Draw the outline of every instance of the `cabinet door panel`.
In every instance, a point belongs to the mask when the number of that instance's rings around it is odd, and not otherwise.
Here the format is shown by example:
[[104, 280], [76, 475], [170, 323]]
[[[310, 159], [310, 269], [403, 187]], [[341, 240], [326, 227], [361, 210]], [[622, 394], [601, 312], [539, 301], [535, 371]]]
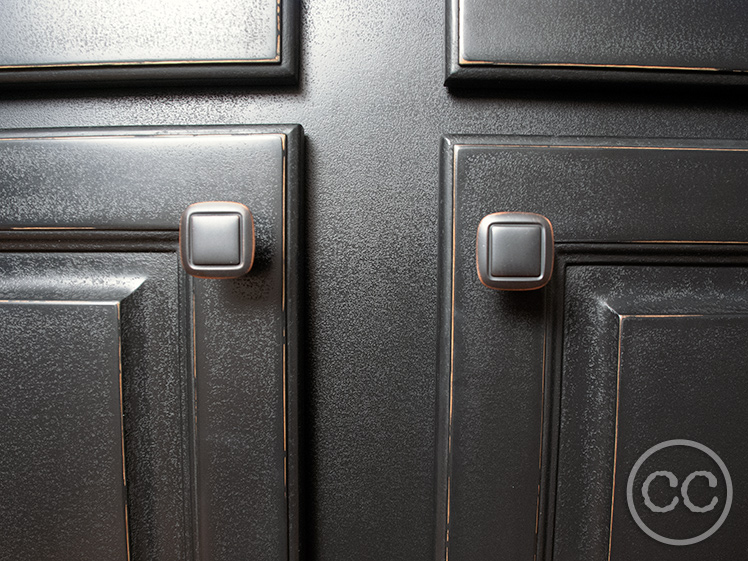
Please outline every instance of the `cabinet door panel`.
[[[554, 559], [590, 558], [729, 559], [744, 549], [738, 536], [748, 514], [746, 498], [729, 490], [720, 466], [694, 444], [707, 447], [718, 456], [735, 479], [733, 488], [738, 488], [748, 460], [742, 445], [741, 429], [746, 419], [744, 404], [748, 393], [748, 381], [743, 374], [747, 295], [744, 288], [748, 275], [746, 254], [736, 258], [744, 267], [719, 267], [720, 258], [714, 257], [698, 266], [676, 266], [690, 257], [681, 255], [666, 264], [651, 255], [639, 266], [583, 264], [577, 251], [563, 256], [565, 307], [558, 478], [556, 502]], [[706, 477], [691, 486], [690, 500], [702, 507], [717, 498], [714, 509], [701, 513], [687, 508], [681, 488], [692, 472], [711, 472], [715, 479], [711, 490]], [[662, 538], [685, 541], [702, 535], [717, 524], [727, 505], [727, 516], [704, 541], [674, 545], [648, 535], [633, 518], [634, 510], [644, 526]], [[634, 472], [635, 464], [650, 448], [672, 441], [680, 441], [653, 454]], [[647, 479], [654, 473], [662, 474], [647, 485], [652, 503], [648, 507], [642, 494]], [[673, 510], [658, 512], [676, 499]], [[671, 473], [675, 488], [665, 479], [665, 472]], [[598, 254], [597, 262], [607, 259]]]
[[[3, 526], [18, 527], [19, 534], [3, 533], [5, 551], [16, 551], [16, 559], [85, 559], [104, 555], [96, 540], [112, 540], [112, 531], [103, 527], [102, 508], [120, 513], [117, 521], [119, 553], [108, 551], [106, 557], [127, 559], [127, 541], [133, 558], [159, 558], [170, 554], [186, 555], [184, 518], [191, 508], [184, 488], [189, 482], [186, 424], [187, 384], [181, 365], [186, 358], [180, 346], [178, 261], [173, 253], [43, 253], [0, 253], [0, 297], [8, 302], [9, 310], [20, 307], [23, 317], [10, 316], [3, 322], [4, 376], [4, 418], [19, 424], [19, 432], [9, 432], [6, 437], [24, 440], [24, 448], [9, 456], [4, 479], [19, 499], [2, 512]], [[16, 516], [20, 505], [36, 523], [27, 526]], [[54, 467], [49, 478], [40, 454]], [[83, 496], [96, 503], [79, 504]]]
[[[0, 506], [0, 525], [16, 529], [1, 536], [4, 551], [12, 551], [14, 559], [128, 558], [135, 560], [182, 559], [251, 559], [274, 561], [298, 558], [298, 481], [297, 428], [299, 203], [301, 128], [279, 127], [194, 128], [155, 132], [149, 129], [14, 132], [10, 141], [0, 143], [0, 186], [5, 195], [0, 241], [0, 314], [9, 314], [0, 341], [13, 359], [0, 364], [0, 383], [10, 399], [0, 409], [3, 420], [23, 427], [0, 438], [15, 450], [2, 464], [3, 483], [11, 486], [13, 500]], [[180, 212], [190, 203], [217, 198], [247, 204], [254, 216], [256, 253], [253, 270], [245, 277], [225, 280], [193, 279], [180, 266], [177, 224]], [[51, 438], [68, 458], [54, 478], [46, 478]], [[20, 505], [24, 508], [33, 525], [16, 518]], [[24, 379], [43, 389], [36, 396]]]
[[[606, 559], [655, 558], [701, 559], [708, 553], [730, 559], [742, 547], [736, 530], [748, 515], [748, 504], [736, 497], [722, 526], [705, 540], [681, 545], [658, 541], [640, 526], [628, 505], [627, 485], [631, 472], [635, 507], [645, 509], [640, 518], [673, 539], [685, 539], [719, 521], [719, 512], [693, 513], [681, 489], [693, 472], [692, 505], [727, 504], [727, 478], [711, 480], [705, 472], [722, 473], [719, 464], [708, 455], [698, 462], [699, 449], [667, 451], [664, 460], [679, 483], [676, 495], [668, 494], [667, 475], [655, 474], [653, 505], [666, 505], [678, 495], [678, 511], [650, 511], [641, 491], [655, 467], [645, 462], [640, 475], [633, 471], [638, 458], [653, 446], [673, 440], [699, 442], [721, 457], [730, 470], [745, 471], [746, 455], [739, 443], [747, 385], [741, 375], [748, 235], [743, 218], [748, 202], [742, 193], [748, 154], [743, 143], [511, 137], [452, 137], [443, 146], [440, 299], [440, 416], [437, 559]], [[491, 291], [479, 281], [475, 265], [477, 225], [485, 215], [500, 212], [530, 212], [548, 216], [554, 228], [556, 261], [551, 282], [541, 290], [526, 292]]]

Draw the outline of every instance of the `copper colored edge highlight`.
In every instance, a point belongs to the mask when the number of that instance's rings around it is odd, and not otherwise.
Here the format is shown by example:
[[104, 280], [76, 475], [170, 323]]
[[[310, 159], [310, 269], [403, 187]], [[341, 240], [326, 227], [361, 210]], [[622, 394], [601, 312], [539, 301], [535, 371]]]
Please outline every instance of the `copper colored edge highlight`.
[[456, 174], [458, 146], [453, 148], [453, 173], [452, 204], [452, 245], [450, 323], [450, 372], [449, 395], [448, 439], [447, 460], [447, 501], [445, 547], [445, 561], [449, 561], [450, 531], [451, 501], [452, 453], [453, 400], [454, 372], [455, 309], [455, 285], [456, 263]]

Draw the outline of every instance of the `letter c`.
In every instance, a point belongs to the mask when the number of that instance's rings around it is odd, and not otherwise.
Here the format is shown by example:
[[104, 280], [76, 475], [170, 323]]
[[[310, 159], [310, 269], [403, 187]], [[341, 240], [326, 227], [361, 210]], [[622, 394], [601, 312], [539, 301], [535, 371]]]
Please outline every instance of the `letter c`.
[[688, 495], [688, 488], [691, 482], [697, 477], [705, 477], [708, 481], [709, 487], [713, 488], [717, 486], [717, 479], [711, 472], [705, 471], [696, 471], [689, 475], [684, 482], [681, 488], [681, 494], [688, 509], [695, 513], [704, 513], [713, 510], [718, 502], [718, 498], [716, 496], [712, 498], [711, 502], [707, 505], [703, 507], [698, 507], [692, 503]]
[[[668, 478], [671, 489], [678, 486], [678, 480], [674, 474], [668, 471], [658, 471], [650, 474], [645, 481], [642, 487], [642, 493], [646, 506], [653, 512], [665, 513], [671, 511], [675, 508], [679, 501], [679, 497], [674, 497], [669, 505], [664, 507], [659, 507], [652, 502], [649, 496], [648, 489], [653, 480], [661, 476]], [[687, 483], [690, 483], [691, 479], [689, 479]], [[686, 488], [686, 484], [684, 484], [684, 489]], [[713, 504], [710, 508], [714, 508]]]

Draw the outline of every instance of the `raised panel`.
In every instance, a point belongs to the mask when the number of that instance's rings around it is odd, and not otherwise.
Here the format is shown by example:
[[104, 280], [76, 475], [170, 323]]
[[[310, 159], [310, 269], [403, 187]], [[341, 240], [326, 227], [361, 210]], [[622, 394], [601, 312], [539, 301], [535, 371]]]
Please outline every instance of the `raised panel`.
[[538, 81], [545, 80], [555, 84], [560, 80], [609, 81], [639, 83], [695, 83], [744, 84], [748, 63], [745, 53], [748, 46], [748, 17], [741, 2], [736, 0], [722, 0], [715, 2], [661, 2], [596, 0], [592, 2], [568, 2], [505, 0], [448, 0], [449, 56], [447, 75], [448, 84], [464, 80]]
[[0, 339], [2, 346], [0, 365], [0, 424], [3, 428], [0, 434], [0, 526], [0, 550], [6, 559], [55, 561], [97, 558], [128, 561], [128, 544], [124, 444], [122, 421], [119, 302], [28, 302], [0, 301]]
[[[665, 442], [692, 441], [713, 451], [725, 464], [736, 491], [748, 460], [740, 439], [740, 428], [745, 422], [744, 406], [748, 385], [743, 373], [746, 321], [745, 268], [661, 266], [654, 257], [646, 266], [585, 266], [569, 255], [565, 271], [565, 317], [554, 559], [602, 558], [728, 559], [740, 554], [744, 545], [734, 539], [748, 516], [748, 503], [742, 493], [729, 491], [719, 465], [699, 449], [682, 443], [662, 449], [634, 471], [634, 467], [647, 451]], [[690, 500], [701, 507], [716, 499], [715, 508], [701, 514], [686, 507], [682, 487], [691, 473], [709, 471], [716, 477], [711, 489], [705, 478], [691, 485]], [[647, 506], [642, 495], [646, 479], [655, 472], [664, 479], [647, 486], [652, 507]], [[675, 545], [650, 536], [634, 519], [634, 510], [645, 526], [662, 538], [686, 542]], [[687, 541], [700, 537], [717, 524], [726, 506], [728, 513], [712, 534], [692, 543]], [[663, 513], [657, 510], [675, 500], [674, 508]], [[662, 476], [666, 471], [673, 475], [674, 487]]]
[[[60, 430], [68, 440], [87, 434], [98, 435], [102, 446], [69, 451], [65, 439], [60, 438], [60, 450], [73, 454], [70, 462], [106, 467], [102, 432], [106, 428], [93, 414], [92, 400], [109, 398], [108, 411], [116, 410], [117, 433], [112, 445], [110, 429], [107, 442], [116, 449], [119, 460], [116, 481], [124, 503], [123, 475], [126, 481], [130, 559], [158, 559], [173, 555], [186, 556], [190, 550], [189, 448], [188, 381], [183, 368], [188, 352], [181, 343], [185, 330], [179, 321], [180, 295], [178, 260], [174, 253], [131, 253], [7, 252], [9, 242], [0, 239], [0, 298], [30, 305], [37, 313], [22, 325], [7, 322], [2, 339], [3, 349], [23, 345], [11, 364], [17, 381], [40, 374], [35, 362], [51, 371], [42, 373], [59, 414]], [[6, 533], [6, 546], [31, 559], [45, 553], [33, 545], [55, 535], [57, 523], [64, 523], [58, 515], [40, 520], [39, 525], [23, 529], [23, 540]], [[46, 489], [51, 493], [83, 485], [87, 490], [93, 475], [70, 470], [58, 474], [64, 481], [48, 481]], [[36, 436], [43, 420], [33, 411], [26, 411], [24, 430], [15, 437]], [[8, 464], [8, 468], [31, 477], [39, 477], [38, 462]], [[28, 386], [20, 385], [6, 405], [12, 407], [33, 395]], [[111, 374], [116, 385], [106, 397], [93, 382]], [[87, 538], [80, 543], [81, 551], [69, 551], [70, 558], [97, 556], [83, 546], [94, 538]], [[27, 345], [42, 327], [45, 336], [44, 349]], [[28, 480], [16, 488], [21, 495], [34, 492]], [[56, 357], [58, 351], [69, 357], [70, 367]], [[110, 322], [102, 325], [102, 305]], [[87, 536], [94, 531], [90, 526], [79, 529]], [[28, 503], [33, 514], [39, 512], [38, 504]], [[62, 546], [49, 550], [60, 556]], [[81, 406], [79, 396], [89, 400]], [[98, 477], [106, 482], [103, 469]], [[62, 311], [70, 318], [59, 317]]]
[[[679, 547], [687, 547], [687, 558], [733, 558], [742, 554], [745, 545], [734, 538], [748, 522], [748, 505], [740, 479], [748, 467], [740, 431], [746, 422], [745, 405], [748, 395], [748, 380], [745, 375], [747, 323], [746, 314], [724, 315], [716, 314], [700, 315], [624, 316], [621, 323], [617, 425], [618, 439], [614, 461], [615, 477], [610, 541], [611, 561], [651, 556], [663, 560], [685, 559]], [[684, 546], [675, 547], [646, 535], [635, 523], [627, 503], [628, 483], [635, 465], [644, 452], [661, 443], [678, 439], [691, 441], [707, 447], [719, 457], [728, 471], [730, 488], [720, 466], [700, 449], [681, 445], [665, 449], [658, 455], [646, 459], [631, 480], [632, 503], [643, 524], [662, 538], [680, 541]], [[669, 471], [675, 476], [676, 488], [671, 494], [670, 481], [665, 488], [662, 480], [652, 480], [648, 488], [652, 505], [644, 503], [642, 493], [646, 482], [656, 471]], [[678, 501], [672, 511], [661, 512], [674, 498]], [[685, 495], [683, 486], [695, 472], [700, 479], [692, 478]], [[687, 541], [704, 536], [704, 540], [691, 544]], [[713, 475], [712, 488], [707, 474]]]
[[4, 1], [0, 10], [0, 83], [11, 84], [84, 82], [114, 84], [148, 81], [160, 83], [195, 81], [227, 81], [249, 83], [288, 83], [295, 80], [297, 62], [298, 0], [219, 0], [208, 3], [197, 0], [159, 2], [151, 0], [94, 2], [75, 0], [62, 4], [44, 0]]

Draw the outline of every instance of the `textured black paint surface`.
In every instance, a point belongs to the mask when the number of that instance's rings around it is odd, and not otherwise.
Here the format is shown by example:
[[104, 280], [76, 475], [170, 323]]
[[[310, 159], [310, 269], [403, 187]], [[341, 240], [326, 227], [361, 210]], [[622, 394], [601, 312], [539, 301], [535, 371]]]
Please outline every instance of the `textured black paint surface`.
[[[623, 318], [621, 333], [620, 380], [615, 496], [611, 540], [611, 561], [652, 557], [666, 561], [689, 559], [733, 559], [744, 555], [746, 545], [739, 538], [748, 516], [748, 498], [743, 491], [748, 458], [742, 433], [746, 418], [745, 402], [748, 397], [748, 379], [745, 374], [747, 326], [745, 310], [739, 314], [721, 314], [715, 310], [701, 317]], [[657, 542], [644, 534], [631, 517], [626, 497], [626, 484], [635, 462], [648, 447], [673, 438], [687, 439], [706, 446], [717, 454], [724, 463], [733, 485], [732, 500], [725, 523], [711, 536], [697, 544], [675, 547]], [[681, 447], [664, 450], [643, 465], [635, 477], [632, 492], [639, 516], [653, 530], [670, 538], [687, 539], [703, 534], [716, 524], [726, 506], [727, 490], [724, 476], [719, 466], [701, 451]], [[655, 484], [650, 485], [650, 494], [659, 506], [667, 505], [675, 495], [679, 502], [670, 513], [653, 513], [642, 503], [641, 488], [648, 475], [660, 469], [668, 470], [678, 478], [678, 488], [672, 495]], [[699, 471], [713, 473], [715, 486], [711, 489], [703, 478], [693, 479], [684, 496], [682, 489], [690, 474]], [[703, 513], [692, 512], [685, 503], [686, 496], [700, 509], [717, 499], [713, 509]], [[733, 280], [741, 290], [746, 274], [741, 270]]]
[[0, 504], [0, 557], [7, 559], [56, 561], [98, 558], [127, 561], [128, 555], [120, 398], [119, 316], [116, 302], [34, 303], [12, 301], [0, 303], [0, 338], [3, 342], [0, 373], [0, 386], [3, 398], [0, 410], [1, 435], [0, 492], [3, 498]]
[[481, 61], [534, 64], [551, 63], [714, 68], [728, 70], [748, 68], [745, 50], [748, 45], [748, 19], [741, 1], [723, 0], [707, 4], [699, 2], [651, 2], [633, 0], [623, 4], [609, 0], [528, 3], [517, 0], [458, 0], [461, 16], [462, 58], [468, 61]]
[[0, 66], [16, 66], [145, 61], [273, 59], [276, 55], [277, 35], [277, 0], [252, 0], [239, 3], [223, 0], [209, 6], [196, 3], [154, 3], [142, 9], [125, 2], [111, 2], [98, 6], [78, 0], [57, 7], [43, 2], [9, 0], [3, 3], [0, 20], [0, 34], [3, 38], [0, 53]]
[[[741, 184], [748, 155], [740, 143], [708, 143], [697, 147], [685, 141], [543, 138], [459, 137], [445, 138], [442, 155], [442, 263], [440, 385], [438, 530], [447, 538], [437, 555], [457, 559], [487, 558], [498, 555], [511, 559], [538, 554], [559, 559], [600, 558], [608, 554], [615, 431], [617, 347], [602, 344], [603, 335], [617, 343], [618, 313], [689, 313], [666, 311], [683, 305], [684, 298], [697, 303], [723, 273], [707, 267], [684, 280], [671, 268], [652, 272], [650, 285], [611, 266], [585, 285], [598, 296], [590, 296], [586, 316], [577, 312], [573, 280], [561, 285], [579, 270], [561, 263], [554, 274], [560, 277], [543, 290], [529, 293], [491, 292], [479, 283], [475, 268], [475, 239], [479, 222], [486, 214], [520, 210], [548, 216], [553, 226], [558, 248], [582, 248], [588, 242], [660, 241], [661, 252], [677, 257], [685, 240], [745, 241]], [[623, 295], [644, 301], [657, 282], [658, 291], [639, 312]], [[721, 220], [699, 220], [706, 207], [720, 214]], [[621, 253], [635, 256], [634, 248], [647, 245], [621, 244]], [[558, 361], [550, 362], [563, 341], [563, 372]], [[561, 436], [557, 473], [554, 460], [557, 430]], [[553, 414], [560, 384], [560, 426]], [[646, 429], [627, 417], [632, 433]], [[715, 254], [715, 245], [704, 245], [703, 255]], [[659, 299], [663, 312], [650, 310]], [[556, 306], [566, 298], [566, 313]], [[633, 534], [621, 542], [634, 545]], [[540, 441], [541, 420], [547, 421]], [[553, 517], [555, 495], [559, 514]], [[672, 212], [678, 220], [662, 219]], [[605, 289], [616, 293], [607, 300]], [[742, 281], [734, 281], [736, 292]]]
[[748, 67], [747, 48], [748, 17], [740, 0], [723, 0], [707, 3], [696, 1], [650, 2], [643, 0], [614, 1], [608, 0], [554, 2], [550, 1], [494, 0], [447, 0], [449, 21], [447, 74], [449, 83], [465, 79], [531, 80], [542, 87], [542, 80], [554, 81], [568, 79], [615, 81], [622, 83], [746, 83], [742, 74]]
[[252, 273], [241, 279], [192, 279], [192, 292], [194, 296], [195, 400], [197, 459], [197, 489], [198, 543], [200, 559], [210, 559], [271, 561], [285, 559], [289, 545], [286, 498], [285, 429], [284, 296], [284, 197], [282, 168], [276, 160], [273, 181], [256, 181], [251, 190], [246, 187], [245, 201], [254, 216], [257, 245]]
[[73, 0], [62, 5], [36, 0], [27, 2], [8, 0], [0, 6], [0, 84], [62, 85], [67, 83], [114, 84], [126, 85], [144, 81], [160, 83], [193, 81], [285, 84], [295, 82], [298, 62], [298, 0], [221, 0], [212, 3], [171, 1], [134, 4], [124, 1], [94, 3], [83, 0]]
[[444, 0], [345, 3], [340, 0], [304, 1], [302, 23], [302, 72], [298, 88], [125, 89], [102, 91], [4, 93], [0, 99], [0, 124], [3, 128], [297, 122], [304, 125], [307, 142], [305, 275], [303, 281], [308, 319], [307, 366], [302, 383], [305, 487], [304, 554], [306, 559], [423, 561], [433, 559], [435, 497], [434, 441], [437, 332], [437, 283], [439, 143], [443, 134], [508, 134], [639, 137], [745, 138], [748, 122], [747, 101], [712, 92], [696, 96], [679, 91], [647, 95], [595, 94], [582, 90], [558, 94], [551, 86], [542, 93], [483, 92], [452, 95], [444, 86]]
[[280, 282], [282, 262], [277, 258], [269, 262], [266, 271], [243, 280], [194, 280], [195, 309], [197, 452], [197, 507], [200, 559], [242, 559], [275, 560], [286, 559], [287, 546], [287, 513], [284, 483], [284, 451], [283, 364], [282, 355], [283, 319]]

